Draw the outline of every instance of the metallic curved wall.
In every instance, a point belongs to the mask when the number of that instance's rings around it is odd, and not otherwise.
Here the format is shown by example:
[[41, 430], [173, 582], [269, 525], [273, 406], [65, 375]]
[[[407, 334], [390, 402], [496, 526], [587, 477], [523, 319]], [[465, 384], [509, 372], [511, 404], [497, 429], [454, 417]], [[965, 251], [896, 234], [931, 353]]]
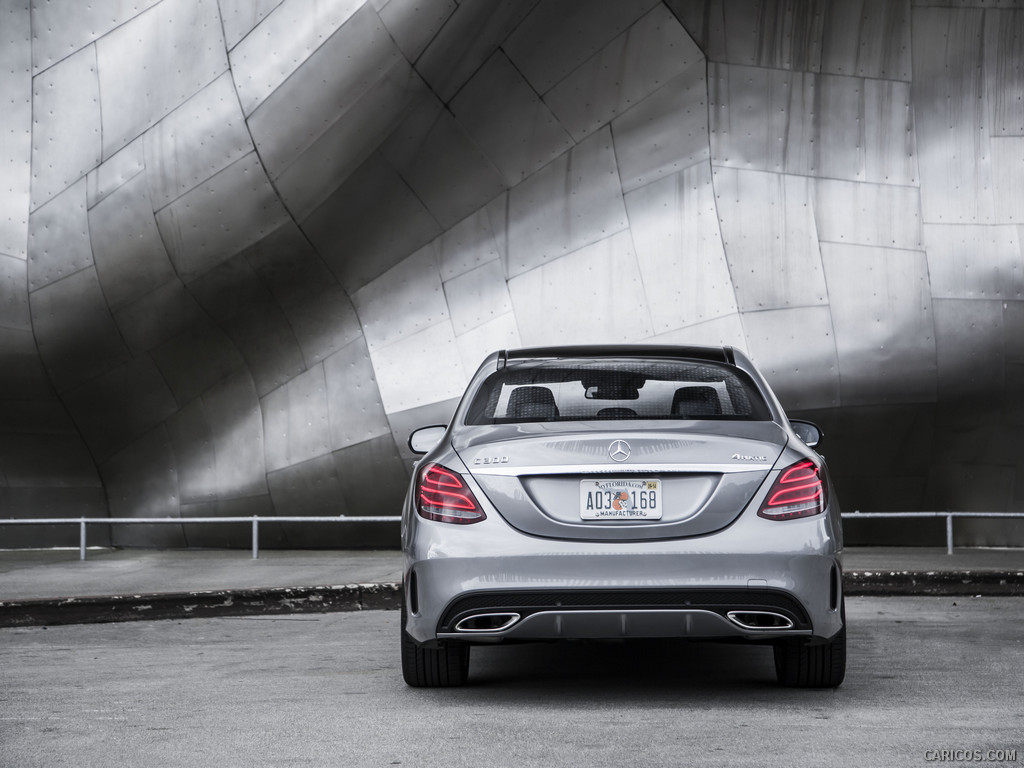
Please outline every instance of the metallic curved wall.
[[[109, 542], [155, 546], [245, 544], [247, 530], [188, 526], [188, 517], [212, 514], [375, 514], [396, 512], [408, 477], [407, 432], [416, 424], [443, 421], [481, 356], [495, 347], [575, 342], [701, 342], [737, 344], [764, 365], [786, 406], [817, 418], [833, 436], [828, 452], [847, 509], [1022, 509], [1020, 380], [1024, 377], [1024, 281], [1020, 221], [1024, 214], [1024, 9], [994, 0], [704, 0], [141, 0], [2, 0], [0, 147], [0, 507], [6, 516], [100, 515], [181, 517], [181, 527], [116, 529]], [[393, 527], [310, 529], [279, 525], [265, 544], [395, 543]], [[988, 523], [963, 530], [964, 541], [993, 544], [1021, 538], [1020, 529]], [[54, 541], [59, 533], [7, 528], [5, 542]]]

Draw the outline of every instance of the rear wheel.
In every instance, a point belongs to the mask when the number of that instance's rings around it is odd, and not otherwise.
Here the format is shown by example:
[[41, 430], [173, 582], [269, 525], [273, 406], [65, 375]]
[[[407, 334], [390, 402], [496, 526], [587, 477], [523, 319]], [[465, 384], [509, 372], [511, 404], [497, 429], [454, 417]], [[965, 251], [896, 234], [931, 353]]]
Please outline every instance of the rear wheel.
[[407, 684], [414, 687], [451, 687], [463, 685], [467, 682], [470, 651], [469, 645], [452, 641], [445, 641], [437, 648], [424, 647], [416, 643], [406, 632], [406, 609], [403, 601], [401, 616], [401, 654], [403, 677]]
[[798, 638], [792, 638], [776, 641], [774, 648], [775, 665], [778, 680], [783, 686], [806, 688], [836, 688], [842, 683], [845, 676], [846, 660], [846, 633], [845, 610], [842, 610], [843, 625], [839, 632], [830, 640], [823, 643], [812, 645]]

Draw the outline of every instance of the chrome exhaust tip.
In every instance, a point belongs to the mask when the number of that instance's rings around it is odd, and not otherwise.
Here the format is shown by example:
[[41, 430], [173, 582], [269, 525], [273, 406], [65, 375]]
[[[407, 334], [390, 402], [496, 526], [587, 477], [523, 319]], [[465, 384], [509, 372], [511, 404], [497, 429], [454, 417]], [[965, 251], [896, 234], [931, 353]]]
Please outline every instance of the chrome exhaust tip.
[[488, 613], [486, 614], [475, 614], [461, 619], [454, 627], [455, 631], [466, 633], [491, 633], [504, 631], [519, 621], [521, 617], [519, 613]]
[[766, 631], [790, 629], [794, 627], [794, 622], [786, 616], [778, 613], [767, 611], [729, 611], [727, 616], [733, 623], [745, 629]]

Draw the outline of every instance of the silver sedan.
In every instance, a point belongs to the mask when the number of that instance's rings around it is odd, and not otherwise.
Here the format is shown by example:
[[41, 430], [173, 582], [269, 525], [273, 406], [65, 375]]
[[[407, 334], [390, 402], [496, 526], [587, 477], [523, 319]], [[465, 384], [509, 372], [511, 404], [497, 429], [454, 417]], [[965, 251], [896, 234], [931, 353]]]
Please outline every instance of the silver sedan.
[[731, 347], [624, 346], [560, 347], [502, 351], [489, 356], [473, 377], [449, 425], [416, 429], [409, 447], [424, 455], [416, 466], [403, 513], [404, 582], [401, 633], [404, 680], [412, 686], [451, 686], [466, 683], [472, 645], [526, 641], [667, 638], [772, 643], [778, 680], [789, 687], [835, 687], [844, 680], [846, 635], [842, 588], [840, 511], [822, 457], [813, 450], [821, 433], [811, 422], [789, 421], [767, 383], [748, 358]]

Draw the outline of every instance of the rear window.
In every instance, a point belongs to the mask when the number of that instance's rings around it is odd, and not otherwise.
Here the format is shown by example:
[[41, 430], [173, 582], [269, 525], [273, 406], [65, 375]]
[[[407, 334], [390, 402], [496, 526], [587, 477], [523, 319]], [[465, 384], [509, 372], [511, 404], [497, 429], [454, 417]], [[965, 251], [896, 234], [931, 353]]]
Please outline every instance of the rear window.
[[751, 380], [741, 370], [707, 361], [614, 359], [594, 360], [547, 360], [511, 365], [489, 376], [474, 397], [467, 414], [466, 423], [479, 425], [530, 422], [652, 419], [675, 420], [702, 419], [739, 420], [771, 420], [770, 410]]

